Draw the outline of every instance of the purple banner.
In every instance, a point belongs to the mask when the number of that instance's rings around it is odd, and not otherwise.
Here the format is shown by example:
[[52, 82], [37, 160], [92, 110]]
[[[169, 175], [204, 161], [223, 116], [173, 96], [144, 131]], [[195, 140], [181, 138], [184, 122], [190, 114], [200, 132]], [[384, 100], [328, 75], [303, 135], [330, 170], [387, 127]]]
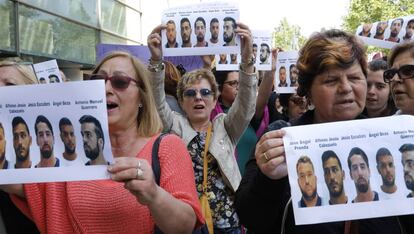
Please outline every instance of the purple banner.
[[[145, 64], [147, 64], [150, 57], [150, 53], [147, 46], [131, 45], [106, 44], [105, 44], [98, 44], [96, 48], [97, 63], [107, 54], [113, 51], [119, 50], [122, 51], [126, 51], [130, 53], [138, 58]], [[202, 59], [198, 56], [172, 56], [168, 57], [164, 57], [164, 59], [171, 62], [175, 65], [182, 64], [186, 70], [186, 71], [190, 71], [196, 69], [201, 68], [203, 65]]]

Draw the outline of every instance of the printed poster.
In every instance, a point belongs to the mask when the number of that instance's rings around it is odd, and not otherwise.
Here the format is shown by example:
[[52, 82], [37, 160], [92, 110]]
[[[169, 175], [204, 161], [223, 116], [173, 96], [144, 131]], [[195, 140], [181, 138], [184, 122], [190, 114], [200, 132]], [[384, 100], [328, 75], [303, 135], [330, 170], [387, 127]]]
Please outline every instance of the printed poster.
[[277, 58], [274, 85], [275, 83], [275, 91], [278, 93], [295, 93], [298, 86], [298, 70], [296, 66], [296, 62], [298, 58], [298, 51], [291, 51], [287, 52], [279, 52]]
[[166, 30], [162, 30], [162, 47], [164, 56], [208, 55], [223, 53], [229, 54], [234, 53], [240, 53], [240, 39], [234, 31], [237, 27], [236, 22], [239, 22], [239, 12], [238, 5], [234, 3], [218, 3], [210, 2], [208, 3], [200, 3], [193, 5], [182, 6], [168, 9], [163, 12], [162, 19], [162, 24], [166, 25]]
[[37, 79], [40, 84], [51, 83], [61, 83], [62, 79], [60, 73], [56, 60], [54, 59], [55, 60], [51, 60], [35, 64], [33, 64], [33, 67], [36, 74]]
[[9, 86], [0, 88], [0, 184], [29, 183], [102, 179], [108, 179], [107, 167], [113, 160], [108, 130], [105, 89], [104, 82], [100, 81], [85, 81], [39, 85]]
[[413, 37], [414, 27], [414, 15], [410, 15], [382, 21], [371, 23], [366, 23], [361, 25], [357, 28], [356, 33], [366, 44], [376, 46], [378, 47], [391, 49], [395, 44], [411, 41]]
[[337, 122], [284, 128], [286, 134], [283, 139], [285, 148], [295, 221], [297, 225], [310, 224], [401, 215], [414, 213], [414, 166], [414, 116], [402, 115], [380, 118]]

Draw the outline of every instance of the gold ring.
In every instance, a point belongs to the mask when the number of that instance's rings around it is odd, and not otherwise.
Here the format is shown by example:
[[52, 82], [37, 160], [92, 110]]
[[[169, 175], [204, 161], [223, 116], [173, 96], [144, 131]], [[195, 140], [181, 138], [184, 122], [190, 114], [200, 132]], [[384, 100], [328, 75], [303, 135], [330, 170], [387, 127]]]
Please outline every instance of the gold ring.
[[263, 155], [267, 162], [268, 161], [270, 160], [270, 159], [266, 153], [265, 151], [263, 154]]
[[137, 172], [136, 176], [137, 175], [136, 177], [137, 179], [141, 179], [144, 173], [142, 169], [141, 168], [141, 164], [139, 160], [138, 162]]

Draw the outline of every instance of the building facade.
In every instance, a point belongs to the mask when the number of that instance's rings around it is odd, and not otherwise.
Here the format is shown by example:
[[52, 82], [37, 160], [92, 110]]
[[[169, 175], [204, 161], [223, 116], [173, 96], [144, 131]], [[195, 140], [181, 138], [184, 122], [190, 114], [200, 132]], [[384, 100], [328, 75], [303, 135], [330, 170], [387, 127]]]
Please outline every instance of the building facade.
[[142, 45], [142, 13], [140, 0], [0, 0], [0, 55], [5, 56], [9, 55], [20, 56], [35, 63], [52, 59], [57, 59], [59, 67], [65, 72], [68, 77], [75, 80], [81, 78], [82, 70], [91, 68], [96, 62], [95, 46], [100, 43], [138, 45]]

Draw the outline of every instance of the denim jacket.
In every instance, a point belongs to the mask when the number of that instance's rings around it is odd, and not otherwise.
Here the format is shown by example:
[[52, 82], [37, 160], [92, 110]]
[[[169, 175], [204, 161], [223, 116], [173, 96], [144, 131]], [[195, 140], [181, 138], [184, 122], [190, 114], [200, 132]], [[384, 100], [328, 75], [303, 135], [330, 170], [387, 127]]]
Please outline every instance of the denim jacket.
[[[239, 86], [238, 93], [235, 100], [227, 114], [222, 113], [216, 116], [212, 122], [213, 126], [213, 132], [209, 148], [209, 152], [214, 156], [217, 161], [225, 182], [234, 191], [236, 191], [241, 180], [241, 176], [238, 167], [234, 154], [236, 145], [241, 136], [247, 127], [255, 112], [257, 85], [256, 73], [250, 74], [240, 71]], [[197, 133], [192, 127], [188, 119], [184, 116], [171, 110], [168, 105], [165, 98], [164, 84], [165, 70], [158, 72], [149, 72], [151, 84], [157, 108], [164, 126], [164, 131], [173, 133], [181, 137], [187, 146]]]

